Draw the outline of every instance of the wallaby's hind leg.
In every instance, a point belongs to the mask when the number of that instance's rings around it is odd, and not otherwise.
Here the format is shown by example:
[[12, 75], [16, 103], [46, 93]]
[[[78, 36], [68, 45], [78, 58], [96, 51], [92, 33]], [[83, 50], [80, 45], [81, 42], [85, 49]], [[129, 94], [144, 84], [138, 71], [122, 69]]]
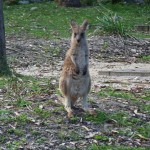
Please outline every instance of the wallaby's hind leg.
[[87, 111], [89, 109], [87, 99], [87, 95], [83, 97], [82, 102], [82, 106], [84, 111]]
[[65, 108], [68, 114], [69, 119], [71, 117], [73, 117], [73, 111], [71, 107], [71, 99], [69, 97], [65, 97], [65, 103], [64, 101]]
[[87, 95], [83, 97], [82, 102], [82, 106], [84, 111], [88, 112], [92, 115], [96, 115], [96, 113], [93, 109], [89, 108], [87, 100]]

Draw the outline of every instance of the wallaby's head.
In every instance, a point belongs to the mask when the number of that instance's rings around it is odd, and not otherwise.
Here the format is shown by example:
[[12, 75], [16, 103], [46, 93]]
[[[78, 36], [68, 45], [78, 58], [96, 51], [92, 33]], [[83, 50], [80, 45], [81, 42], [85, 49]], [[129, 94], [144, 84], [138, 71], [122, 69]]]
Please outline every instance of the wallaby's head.
[[88, 21], [87, 20], [83, 20], [85, 21], [81, 24], [83, 25], [78, 25], [75, 21], [71, 21], [72, 35], [72, 42], [74, 42], [78, 43], [78, 44], [84, 40], [85, 40], [85, 33], [88, 23]]

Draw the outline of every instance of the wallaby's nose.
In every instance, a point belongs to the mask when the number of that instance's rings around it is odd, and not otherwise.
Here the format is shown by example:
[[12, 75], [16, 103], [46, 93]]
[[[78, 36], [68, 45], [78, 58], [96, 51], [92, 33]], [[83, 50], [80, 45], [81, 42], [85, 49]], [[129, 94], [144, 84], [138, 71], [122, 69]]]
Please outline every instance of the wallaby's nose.
[[80, 39], [80, 35], [78, 35], [77, 34], [76, 39], [79, 44], [81, 37]]

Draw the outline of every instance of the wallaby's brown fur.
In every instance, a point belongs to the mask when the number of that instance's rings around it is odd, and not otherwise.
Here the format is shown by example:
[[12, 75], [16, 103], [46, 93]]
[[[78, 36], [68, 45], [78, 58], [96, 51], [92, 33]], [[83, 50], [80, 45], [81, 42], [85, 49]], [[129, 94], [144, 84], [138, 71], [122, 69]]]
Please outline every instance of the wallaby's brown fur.
[[77, 100], [78, 98], [82, 98], [83, 109], [86, 111], [89, 111], [92, 115], [95, 112], [88, 108], [87, 97], [91, 87], [91, 81], [89, 71], [89, 52], [87, 44], [85, 32], [88, 24], [87, 20], [85, 20], [81, 26], [77, 25], [76, 22], [72, 21], [71, 23], [72, 33], [71, 42], [71, 46], [69, 50], [67, 51], [62, 71], [59, 82], [59, 87], [61, 92], [65, 98], [63, 102], [66, 110], [68, 113], [68, 117], [72, 117], [73, 116], [73, 112], [72, 107]]

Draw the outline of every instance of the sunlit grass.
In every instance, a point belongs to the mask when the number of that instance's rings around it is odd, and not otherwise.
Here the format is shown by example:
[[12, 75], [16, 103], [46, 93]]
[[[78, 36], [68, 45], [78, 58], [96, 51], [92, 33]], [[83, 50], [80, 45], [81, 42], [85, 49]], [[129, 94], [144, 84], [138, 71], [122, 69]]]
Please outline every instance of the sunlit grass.
[[103, 88], [105, 89], [101, 89], [100, 93], [99, 91], [98, 94], [99, 96], [104, 97], [114, 97], [128, 99], [136, 99], [135, 95], [132, 93], [127, 91], [117, 90], [110, 88]]
[[[46, 97], [43, 102], [42, 96], [48, 92], [52, 87], [54, 96], [57, 92], [57, 86], [51, 85], [51, 79], [40, 78], [25, 76], [12, 76], [14, 77], [5, 78], [5, 80], [0, 80], [1, 87], [0, 88], [5, 87], [7, 91], [4, 93], [5, 99], [5, 103], [0, 103], [1, 108], [0, 111], [0, 122], [2, 129], [3, 135], [0, 139], [0, 144], [5, 145], [9, 149], [19, 148], [19, 146], [24, 146], [26, 142], [27, 138], [27, 134], [30, 134], [36, 144], [40, 145], [48, 141], [50, 137], [44, 136], [50, 133], [50, 127], [58, 127], [53, 129], [56, 131], [57, 138], [62, 142], [70, 141], [74, 141], [78, 142], [82, 139], [85, 139], [85, 131], [87, 136], [92, 128], [92, 133], [96, 128], [96, 133], [91, 139], [104, 143], [108, 143], [111, 138], [115, 138], [115, 136], [125, 136], [130, 138], [132, 136], [133, 139], [140, 138], [139, 136], [146, 139], [150, 138], [150, 132], [149, 123], [144, 121], [142, 118], [132, 116], [130, 110], [128, 113], [128, 109], [119, 109], [119, 111], [110, 111], [101, 110], [100, 106], [96, 110], [97, 114], [98, 115], [94, 116], [80, 110], [74, 110], [78, 113], [72, 118], [68, 119], [65, 111], [61, 103], [56, 103], [54, 98], [50, 99]], [[116, 91], [111, 88], [106, 88], [95, 94], [102, 98], [109, 96], [114, 97], [121, 97], [122, 100], [126, 99], [130, 100], [135, 98], [133, 94], [129, 92], [121, 91]], [[148, 96], [150, 90], [143, 90], [142, 93], [135, 93], [140, 99], [139, 102], [136, 106], [140, 105], [139, 112], [147, 113], [150, 107], [141, 102], [140, 100], [144, 100], [141, 97], [144, 95]], [[117, 149], [123, 150], [125, 147], [115, 145], [114, 147], [105, 145], [105, 146], [96, 145], [92, 142], [87, 149], [113, 149], [119, 150]], [[113, 135], [109, 135], [105, 133], [104, 126], [110, 124], [108, 128], [111, 133], [114, 129], [117, 132]], [[9, 137], [16, 137], [8, 143]], [[126, 147], [127, 150], [135, 150], [134, 148]], [[145, 150], [147, 149], [138, 148], [138, 150]], [[38, 100], [36, 96], [40, 97]], [[47, 130], [47, 131], [41, 129], [43, 128]], [[17, 137], [18, 141], [15, 140]], [[97, 106], [99, 105], [97, 102]]]
[[150, 55], [145, 55], [147, 56], [143, 56], [139, 59], [141, 59], [141, 61], [150, 61]]
[[[69, 37], [71, 32], [70, 29], [69, 22], [73, 19], [80, 23], [85, 19], [88, 19], [90, 23], [89, 34], [93, 33], [96, 27], [100, 25], [100, 21], [98, 18], [102, 19], [104, 17], [105, 11], [104, 9], [103, 12], [104, 13], [100, 13], [96, 10], [102, 10], [100, 6], [89, 7], [75, 8], [69, 8], [61, 7], [56, 4], [53, 2], [47, 2], [43, 3], [39, 3], [23, 5], [4, 6], [5, 22], [6, 34], [28, 35], [29, 36], [33, 37], [34, 36], [42, 38], [50, 38]], [[133, 32], [134, 34], [134, 25], [141, 24], [147, 24], [149, 21], [149, 7], [145, 5], [141, 6], [137, 5], [126, 5], [122, 4], [118, 5], [112, 5], [109, 4], [105, 5], [106, 9], [110, 10], [115, 13], [116, 13], [121, 17], [122, 23], [123, 23], [125, 28], [131, 30], [130, 33]], [[32, 7], [36, 7], [36, 9], [32, 10], [31, 9]]]

